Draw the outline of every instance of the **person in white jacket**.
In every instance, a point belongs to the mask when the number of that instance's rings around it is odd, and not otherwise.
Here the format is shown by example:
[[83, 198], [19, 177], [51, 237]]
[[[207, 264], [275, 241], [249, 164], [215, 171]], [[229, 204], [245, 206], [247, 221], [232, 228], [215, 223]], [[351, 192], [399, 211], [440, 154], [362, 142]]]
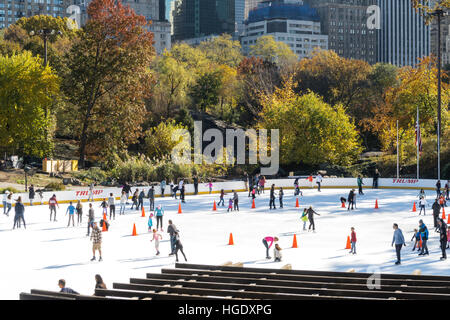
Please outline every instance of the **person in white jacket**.
[[427, 202], [424, 197], [421, 197], [419, 201], [419, 205], [420, 209], [419, 215], [421, 215], [422, 210], [422, 208], [425, 216], [425, 210]]
[[124, 192], [126, 191], [122, 191], [121, 197], [120, 200], [120, 208], [119, 215], [123, 215], [125, 213], [125, 209], [126, 203], [128, 198], [126, 193]]
[[318, 173], [316, 177], [316, 182], [318, 185], [318, 191], [321, 192], [321, 188], [320, 190], [321, 187], [322, 177], [320, 173]]
[[3, 196], [2, 202], [4, 211], [5, 216], [6, 215], [7, 207], [7, 198], [9, 194], [9, 191], [7, 190], [5, 190]]

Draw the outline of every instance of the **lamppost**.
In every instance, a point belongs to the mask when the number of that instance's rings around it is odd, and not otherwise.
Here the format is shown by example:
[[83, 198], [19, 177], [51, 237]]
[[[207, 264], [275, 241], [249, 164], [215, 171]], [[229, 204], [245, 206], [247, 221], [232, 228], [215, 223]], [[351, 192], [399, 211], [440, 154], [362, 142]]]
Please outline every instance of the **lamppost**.
[[437, 37], [438, 47], [437, 51], [438, 61], [438, 82], [437, 93], [438, 97], [437, 114], [437, 155], [438, 159], [437, 168], [438, 172], [437, 179], [440, 180], [440, 145], [441, 123], [441, 18], [448, 13], [443, 10], [443, 9], [439, 7], [430, 13], [430, 15], [437, 18]]

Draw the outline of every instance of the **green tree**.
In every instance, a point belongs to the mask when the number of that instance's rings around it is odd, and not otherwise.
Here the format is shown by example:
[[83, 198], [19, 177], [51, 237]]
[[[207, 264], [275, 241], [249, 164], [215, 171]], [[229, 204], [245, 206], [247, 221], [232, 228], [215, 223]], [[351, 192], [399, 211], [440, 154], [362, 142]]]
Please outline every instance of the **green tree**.
[[265, 35], [258, 38], [255, 44], [250, 47], [250, 56], [260, 57], [264, 60], [269, 61], [281, 66], [285, 66], [293, 64], [297, 62], [298, 58], [288, 45], [282, 42], [276, 41], [273, 36], [269, 35]]
[[214, 106], [218, 104], [219, 100], [220, 89], [222, 84], [220, 71], [215, 70], [211, 72], [207, 72], [200, 76], [195, 84], [189, 88], [189, 95], [191, 98], [194, 109], [206, 112], [207, 108]]
[[145, 17], [136, 15], [133, 10], [113, 0], [93, 0], [88, 7], [89, 19], [81, 34], [80, 39], [73, 46], [67, 56], [67, 63], [70, 70], [64, 78], [64, 91], [72, 105], [73, 123], [80, 140], [79, 149], [79, 164], [83, 168], [87, 147], [92, 153], [99, 154], [107, 152], [121, 152], [130, 144], [136, 142], [142, 133], [141, 125], [146, 115], [145, 100], [148, 96], [152, 81], [149, 67], [154, 55], [153, 43], [153, 34], [146, 29], [147, 23]]
[[50, 139], [47, 139], [47, 134], [51, 135], [54, 122], [52, 115], [45, 116], [45, 110], [51, 107], [54, 99], [59, 93], [59, 79], [49, 66], [44, 68], [41, 59], [32, 56], [29, 51], [9, 56], [0, 56], [0, 144], [5, 151], [41, 157], [51, 151], [52, 145]]
[[231, 35], [225, 34], [220, 36], [209, 41], [204, 41], [199, 44], [198, 49], [205, 53], [207, 59], [215, 63], [222, 65], [226, 65], [233, 68], [236, 68], [242, 60], [243, 56], [241, 52], [241, 47], [240, 42], [236, 40], [232, 40]]
[[339, 165], [348, 165], [355, 161], [361, 150], [356, 129], [354, 125], [346, 114], [342, 105], [331, 106], [326, 103], [316, 94], [311, 92], [301, 96], [296, 95], [293, 91], [291, 81], [287, 81], [283, 89], [277, 89], [273, 95], [265, 96], [263, 100], [263, 107], [259, 124], [260, 128], [280, 130], [280, 160], [282, 164], [297, 164], [302, 163], [310, 165], [316, 165], [324, 162]]

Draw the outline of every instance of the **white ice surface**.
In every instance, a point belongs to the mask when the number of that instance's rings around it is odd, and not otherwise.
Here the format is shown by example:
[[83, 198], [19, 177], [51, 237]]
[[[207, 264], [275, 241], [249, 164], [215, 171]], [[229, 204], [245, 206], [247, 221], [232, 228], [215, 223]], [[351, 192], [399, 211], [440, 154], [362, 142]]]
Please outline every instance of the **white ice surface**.
[[[350, 212], [340, 207], [339, 197], [348, 195], [348, 189], [324, 189], [320, 192], [306, 188], [300, 201], [300, 209], [296, 208], [293, 190], [285, 190], [284, 209], [279, 209], [278, 197], [276, 201], [277, 209], [269, 211], [269, 190], [256, 199], [256, 209], [251, 209], [251, 202], [246, 193], [240, 193], [240, 212], [226, 213], [229, 194], [225, 198], [226, 206], [212, 212], [213, 200], [219, 201], [218, 194], [186, 197], [186, 203], [182, 204], [183, 214], [177, 214], [179, 201], [169, 197], [156, 199], [155, 205], [162, 204], [165, 210], [163, 239], [160, 245], [161, 256], [155, 256], [154, 243], [150, 243], [151, 234], [147, 232], [148, 201], [145, 202], [146, 218], [141, 218], [141, 212], [127, 209], [126, 214], [119, 217], [117, 205], [116, 219], [112, 221], [109, 231], [103, 234], [103, 262], [91, 262], [91, 243], [86, 234], [87, 212], [88, 204], [83, 202], [84, 216], [82, 225], [67, 228], [66, 204], [61, 204], [57, 217], [58, 222], [50, 222], [48, 206], [26, 207], [25, 214], [27, 229], [12, 230], [14, 207], [7, 218], [0, 210], [0, 299], [19, 299], [19, 292], [28, 292], [32, 289], [59, 291], [57, 284], [59, 278], [64, 278], [68, 286], [83, 294], [93, 294], [95, 285], [94, 274], [101, 274], [108, 288], [112, 288], [112, 282], [129, 282], [130, 277], [145, 278], [146, 273], [159, 273], [161, 268], [174, 268], [175, 257], [169, 257], [169, 238], [167, 232], [167, 221], [171, 218], [180, 231], [180, 235], [189, 263], [210, 264], [221, 264], [228, 261], [241, 262], [248, 267], [279, 268], [288, 263], [295, 269], [347, 271], [352, 268], [357, 272], [366, 272], [370, 268], [379, 268], [381, 272], [408, 274], [419, 268], [423, 274], [450, 275], [450, 261], [440, 261], [439, 236], [434, 232], [431, 206], [435, 192], [427, 191], [428, 206], [426, 216], [422, 217], [430, 232], [429, 256], [418, 257], [416, 252], [411, 252], [413, 229], [418, 226], [418, 212], [412, 213], [413, 201], [417, 200], [418, 190], [364, 190], [365, 196], [358, 196], [357, 205], [358, 209]], [[261, 239], [266, 236], [278, 236], [283, 250], [283, 261], [276, 263], [265, 259], [265, 250]], [[402, 265], [395, 266], [395, 251], [391, 246], [394, 222], [399, 223], [408, 245], [402, 249]], [[310, 204], [322, 216], [316, 216], [316, 233], [303, 231], [299, 211]], [[345, 250], [346, 240], [352, 226], [357, 230], [357, 255], [351, 255]], [[102, 208], [95, 202], [96, 222], [102, 217]], [[298, 249], [291, 249], [294, 232], [297, 236]], [[229, 232], [233, 232], [234, 246], [228, 246]], [[138, 236], [131, 237], [133, 223], [136, 223]], [[378, 199], [380, 209], [374, 210], [375, 199]], [[180, 263], [185, 260], [180, 255]]]

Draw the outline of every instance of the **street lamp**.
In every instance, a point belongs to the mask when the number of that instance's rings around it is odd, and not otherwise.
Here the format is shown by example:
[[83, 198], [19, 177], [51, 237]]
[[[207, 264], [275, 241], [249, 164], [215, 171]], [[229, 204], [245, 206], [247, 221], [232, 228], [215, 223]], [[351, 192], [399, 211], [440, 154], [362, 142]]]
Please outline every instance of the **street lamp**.
[[437, 48], [438, 54], [438, 93], [437, 91], [438, 96], [437, 117], [437, 141], [438, 171], [437, 179], [440, 180], [440, 145], [441, 123], [441, 18], [448, 14], [442, 8], [438, 8], [430, 13], [431, 16], [437, 17], [438, 37], [438, 50]]

